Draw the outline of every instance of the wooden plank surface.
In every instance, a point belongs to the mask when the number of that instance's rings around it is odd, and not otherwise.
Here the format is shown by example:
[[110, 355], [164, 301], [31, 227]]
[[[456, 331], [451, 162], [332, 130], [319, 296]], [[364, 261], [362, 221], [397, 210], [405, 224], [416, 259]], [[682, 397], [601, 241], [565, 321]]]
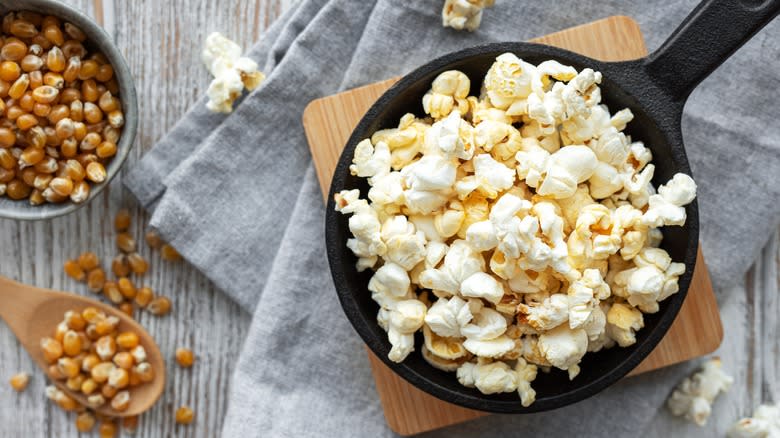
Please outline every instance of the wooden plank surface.
[[[697, 266], [688, 296], [678, 316], [666, 337], [646, 359], [628, 375], [634, 375], [698, 357], [714, 351], [721, 343], [723, 332], [715, 298], [703, 258], [699, 251]], [[314, 101], [304, 110], [303, 120], [323, 194], [327, 195], [330, 181], [341, 151], [354, 127], [371, 104], [398, 79], [394, 78], [382, 82], [365, 86]], [[477, 418], [486, 414], [446, 403], [412, 386], [393, 372], [370, 351], [369, 357], [377, 388], [388, 423], [393, 430], [404, 435], [414, 434]], [[647, 53], [638, 25], [628, 17], [611, 17], [606, 19], [558, 32], [535, 40], [543, 43], [561, 47], [599, 59], [613, 61], [639, 58]]]
[[[260, 37], [261, 32], [295, 0], [261, 0], [224, 3], [213, 0], [65, 0], [102, 23], [124, 54], [135, 78], [140, 110], [140, 123], [136, 143], [127, 163], [128, 168], [149, 149], [205, 91], [211, 78], [199, 59], [202, 44], [209, 31], [220, 31], [246, 48]], [[169, 317], [157, 318], [143, 313], [139, 318], [157, 340], [168, 361], [168, 379], [163, 397], [153, 409], [143, 416], [137, 437], [213, 437], [219, 434], [227, 406], [228, 384], [250, 322], [250, 316], [212, 286], [204, 276], [186, 263], [173, 264], [162, 261], [145, 247], [141, 253], [150, 259], [150, 271], [143, 283], [172, 298], [174, 311]], [[0, 218], [0, 275], [38, 286], [89, 294], [84, 286], [64, 276], [61, 267], [64, 260], [89, 249], [106, 258], [115, 255], [111, 217], [119, 207], [129, 207], [133, 217], [132, 233], [141, 238], [147, 217], [122, 188], [121, 177], [117, 177], [99, 199], [69, 216], [46, 222], [17, 222]], [[0, 321], [0, 437], [21, 438], [77, 436], [73, 415], [64, 413], [46, 400], [43, 392], [46, 383], [6, 326]], [[191, 346], [199, 357], [191, 370], [180, 370], [172, 361], [173, 350], [180, 346]], [[12, 392], [6, 381], [13, 373], [23, 370], [34, 373], [28, 390], [20, 395]], [[173, 418], [174, 409], [183, 404], [189, 404], [196, 412], [195, 424], [176, 428]]]

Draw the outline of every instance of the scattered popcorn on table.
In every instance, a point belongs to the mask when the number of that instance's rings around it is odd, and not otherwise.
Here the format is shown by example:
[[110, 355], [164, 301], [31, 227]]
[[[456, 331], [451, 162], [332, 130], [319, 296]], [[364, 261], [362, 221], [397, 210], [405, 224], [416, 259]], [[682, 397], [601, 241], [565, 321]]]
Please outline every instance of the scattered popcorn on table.
[[265, 78], [264, 74], [258, 70], [258, 64], [249, 58], [241, 56], [241, 47], [216, 31], [207, 37], [202, 54], [202, 59], [209, 71], [214, 77], [207, 91], [208, 98], [207, 108], [214, 112], [228, 113], [232, 112], [233, 103], [241, 94], [244, 88], [250, 91], [258, 87]]
[[472, 32], [478, 29], [481, 23], [483, 9], [493, 6], [495, 0], [446, 0], [442, 12], [442, 21], [444, 27], [451, 27], [457, 30], [466, 30]]
[[[352, 235], [347, 244], [357, 258], [357, 269], [375, 271], [367, 287], [380, 307], [377, 317], [391, 344], [389, 359], [401, 363], [415, 348], [414, 333], [423, 331], [422, 357], [433, 367], [455, 373], [460, 383], [488, 394], [517, 391], [524, 407], [532, 404], [536, 396], [531, 384], [540, 368], [544, 373], [554, 368], [566, 371], [572, 380], [580, 373], [579, 363], [587, 352], [636, 344], [636, 333], [644, 327], [644, 314], [659, 312], [659, 303], [678, 291], [678, 279], [686, 269], [659, 247], [662, 235], [657, 227], [685, 224], [685, 206], [695, 198], [696, 185], [688, 175], [678, 174], [656, 191], [651, 182], [655, 168], [650, 150], [622, 132], [634, 116], [627, 108], [612, 114], [600, 101], [601, 74], [590, 69], [579, 71], [551, 60], [534, 66], [509, 53], [499, 56], [486, 74], [480, 96], [468, 96], [472, 82], [462, 71], [441, 72], [421, 101], [426, 117], [404, 114], [397, 128], [382, 129], [356, 145], [350, 173], [368, 179], [369, 191], [345, 190], [335, 195], [336, 210], [349, 216], [348, 226]], [[674, 406], [689, 402], [681, 412], [702, 412], [717, 392], [695, 379], [686, 386], [704, 394], [678, 394]], [[463, 1], [448, 1], [449, 12], [485, 5]], [[719, 377], [708, 364], [707, 376]]]
[[780, 405], [761, 405], [756, 410], [752, 417], [744, 418], [734, 424], [727, 434], [728, 438], [776, 438], [780, 437]]
[[694, 422], [700, 426], [704, 426], [711, 412], [712, 404], [719, 393], [728, 391], [734, 379], [722, 370], [721, 361], [718, 357], [708, 360], [701, 369], [690, 377], [684, 379], [673, 392], [668, 401], [668, 407], [674, 416], [683, 416], [687, 419]]

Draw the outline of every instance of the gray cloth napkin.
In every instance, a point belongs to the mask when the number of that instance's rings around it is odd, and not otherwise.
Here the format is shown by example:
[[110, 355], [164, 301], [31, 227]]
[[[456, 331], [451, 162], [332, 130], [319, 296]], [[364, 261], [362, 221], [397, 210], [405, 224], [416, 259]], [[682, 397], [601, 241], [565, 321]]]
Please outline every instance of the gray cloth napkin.
[[[341, 311], [327, 266], [323, 237], [324, 208], [301, 123], [302, 110], [311, 99], [404, 73], [436, 56], [461, 48], [492, 41], [523, 40], [614, 14], [630, 15], [641, 24], [649, 49], [657, 48], [691, 10], [696, 2], [585, 2], [569, 0], [550, 7], [549, 3], [501, 0], [485, 13], [481, 29], [473, 34], [441, 28], [441, 0], [303, 0], [282, 16], [250, 52], [268, 75], [266, 82], [251, 94], [228, 116], [210, 114], [201, 101], [130, 171], [125, 183], [145, 207], [154, 211], [151, 224], [189, 260], [254, 317], [232, 382], [230, 403], [223, 436], [392, 436], [385, 423], [363, 346]], [[683, 122], [683, 132], [698, 191], [703, 247], [718, 292], [740, 280], [780, 218], [780, 149], [775, 96], [780, 85], [780, 23], [770, 24], [691, 94]], [[443, 436], [509, 433], [564, 435], [576, 430], [579, 435], [637, 436], [647, 426], [671, 388], [691, 366], [683, 365], [625, 380], [590, 399], [556, 411], [526, 416], [493, 416], [432, 434]]]

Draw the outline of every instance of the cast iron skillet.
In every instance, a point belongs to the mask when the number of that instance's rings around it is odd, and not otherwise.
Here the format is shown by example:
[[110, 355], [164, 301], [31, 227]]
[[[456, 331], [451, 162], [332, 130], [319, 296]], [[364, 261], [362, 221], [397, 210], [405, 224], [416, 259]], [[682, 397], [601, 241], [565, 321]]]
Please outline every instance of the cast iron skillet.
[[482, 79], [496, 57], [505, 52], [511, 52], [534, 65], [551, 58], [579, 69], [590, 67], [603, 73], [602, 99], [613, 112], [628, 106], [635, 116], [626, 131], [635, 140], [641, 140], [652, 150], [656, 169], [653, 183], [657, 186], [668, 181], [677, 171], [691, 175], [681, 135], [681, 114], [688, 95], [699, 83], [753, 35], [776, 16], [780, 8], [780, 0], [756, 1], [706, 0], [697, 6], [667, 41], [647, 58], [632, 61], [612, 63], [597, 61], [565, 50], [537, 44], [510, 42], [484, 45], [448, 54], [409, 73], [378, 99], [358, 124], [342, 153], [332, 180], [326, 214], [326, 234], [328, 258], [338, 295], [346, 315], [365, 342], [390, 368], [417, 387], [443, 400], [473, 409], [501, 413], [528, 413], [558, 408], [584, 399], [604, 389], [631, 371], [650, 353], [667, 331], [685, 299], [695, 265], [698, 245], [698, 213], [696, 201], [687, 206], [687, 222], [683, 227], [663, 227], [663, 248], [677, 261], [685, 261], [686, 272], [679, 280], [680, 291], [663, 302], [658, 313], [645, 316], [645, 327], [637, 333], [637, 343], [628, 348], [614, 348], [594, 354], [590, 353], [583, 358], [580, 375], [570, 382], [565, 371], [555, 370], [548, 374], [540, 372], [533, 385], [537, 393], [536, 402], [527, 408], [521, 406], [517, 393], [487, 395], [460, 385], [453, 374], [434, 369], [419, 354], [422, 336], [417, 334], [415, 352], [399, 365], [386, 358], [390, 348], [386, 333], [375, 322], [378, 308], [367, 289], [371, 271], [357, 273], [355, 266], [356, 258], [345, 245], [349, 236], [348, 217], [334, 211], [333, 195], [344, 189], [359, 188], [364, 198], [369, 188], [363, 179], [351, 176], [348, 169], [356, 144], [378, 130], [396, 126], [400, 117], [407, 112], [423, 115], [421, 99], [435, 77], [443, 71], [457, 68], [471, 78], [471, 95], [479, 94]]

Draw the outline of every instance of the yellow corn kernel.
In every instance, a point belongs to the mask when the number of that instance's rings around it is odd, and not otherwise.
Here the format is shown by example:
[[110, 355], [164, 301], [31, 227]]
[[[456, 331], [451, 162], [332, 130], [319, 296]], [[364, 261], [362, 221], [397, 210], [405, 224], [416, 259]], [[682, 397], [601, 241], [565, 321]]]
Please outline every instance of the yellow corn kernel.
[[128, 386], [130, 387], [134, 387], [139, 385], [143, 383], [143, 382], [140, 377], [134, 369], [130, 369], [132, 370], [129, 370], [129, 382]]
[[85, 201], [89, 197], [90, 189], [89, 184], [85, 181], [78, 181], [74, 183], [73, 190], [70, 195], [71, 201], [75, 203], [80, 203]]
[[111, 157], [115, 155], [117, 151], [117, 146], [115, 143], [108, 141], [104, 141], [99, 144], [95, 151], [96, 155], [100, 158], [107, 158]]
[[69, 196], [73, 189], [73, 182], [70, 178], [64, 177], [55, 177], [49, 184], [48, 189], [50, 189], [56, 194], [65, 197]]
[[66, 65], [66, 60], [62, 50], [57, 46], [53, 46], [49, 51], [47, 55], [46, 63], [49, 70], [55, 72], [61, 72], [65, 69]]
[[101, 336], [105, 336], [110, 334], [115, 331], [119, 323], [118, 317], [111, 315], [113, 316], [108, 316], [100, 320], [96, 323], [96, 329], [97, 333]]
[[[101, 337], [101, 335], [97, 332], [96, 325], [91, 323], [89, 324], [88, 324], [85, 330], [85, 333], [87, 337], [90, 341], [95, 341]], [[94, 343], [91, 346], [90, 352], [94, 350]]]
[[139, 364], [146, 361], [147, 357], [147, 355], [145, 349], [142, 345], [139, 345], [130, 350], [130, 353], [134, 361], [134, 362]]
[[124, 298], [131, 299], [135, 298], [137, 291], [135, 286], [129, 278], [125, 277], [120, 277], [117, 282], [117, 285], [120, 292]]
[[34, 189], [31, 193], [28, 199], [31, 205], [40, 205], [47, 201], [46, 200], [42, 193], [42, 191], [38, 189]]
[[106, 82], [112, 79], [114, 74], [112, 66], [109, 64], [104, 64], [99, 67], [98, 73], [95, 76], [96, 79], [101, 82]]
[[27, 90], [30, 84], [30, 76], [27, 74], [22, 74], [19, 78], [15, 80], [8, 90], [8, 96], [13, 99], [18, 100], [22, 97]]
[[62, 391], [54, 386], [48, 386], [46, 389], [46, 394], [49, 399], [53, 401], [62, 409], [68, 411], [76, 410], [80, 407], [77, 402]]
[[194, 362], [194, 354], [191, 349], [185, 348], [177, 348], [175, 352], [175, 358], [177, 362], [180, 366], [184, 368], [188, 368], [192, 366]]
[[99, 438], [114, 438], [117, 432], [117, 428], [114, 422], [109, 420], [104, 420], [101, 424], [99, 428]]
[[121, 348], [126, 350], [130, 350], [134, 348], [139, 345], [139, 338], [137, 334], [133, 332], [123, 332], [117, 336], [116, 341], [117, 345]]
[[161, 259], [169, 261], [177, 261], [181, 259], [181, 256], [175, 248], [169, 244], [164, 244], [161, 248]]
[[194, 419], [194, 413], [192, 409], [187, 406], [183, 406], [176, 410], [175, 416], [175, 420], [177, 424], [191, 424]]
[[47, 374], [51, 379], [56, 380], [63, 380], [67, 378], [67, 377], [62, 374], [56, 364], [54, 364], [49, 366], [47, 370]]
[[101, 183], [106, 180], [107, 175], [105, 167], [101, 163], [97, 162], [90, 162], [86, 167], [86, 174], [88, 179], [93, 182], [97, 183]]
[[129, 370], [132, 369], [134, 363], [134, 359], [131, 353], [126, 351], [124, 351], [116, 354], [113, 358], [113, 363], [118, 367], [125, 370]]
[[124, 118], [123, 113], [120, 109], [116, 109], [116, 110], [109, 112], [106, 117], [108, 124], [112, 127], [117, 128], [121, 128], [124, 124]]
[[132, 303], [128, 301], [121, 303], [118, 307], [120, 311], [121, 311], [132, 318], [134, 313], [134, 307]]
[[123, 232], [127, 231], [131, 224], [131, 218], [130, 214], [128, 210], [123, 208], [118, 211], [115, 217], [114, 223], [116, 231]]
[[130, 253], [135, 252], [136, 248], [135, 240], [128, 233], [124, 232], [117, 235], [116, 242], [119, 249], [125, 253]]
[[137, 416], [129, 416], [123, 418], [122, 425], [123, 430], [129, 433], [135, 433], [138, 427], [138, 423], [139, 417]]
[[41, 346], [43, 355], [45, 359], [48, 363], [54, 363], [63, 356], [63, 351], [62, 344], [58, 341], [52, 338], [46, 337], [41, 340]]
[[101, 394], [93, 394], [87, 397], [87, 402], [88, 406], [94, 409], [96, 409], [104, 405], [106, 401], [105, 397]]
[[151, 288], [145, 286], [137, 290], [136, 296], [135, 298], [135, 302], [139, 307], [144, 308], [154, 299], [154, 294]]
[[106, 399], [110, 399], [114, 397], [118, 391], [116, 387], [106, 384], [101, 387], [101, 393]]
[[65, 377], [70, 378], [74, 377], [80, 373], [79, 366], [76, 361], [72, 358], [66, 357], [61, 357], [57, 362], [57, 368]]
[[30, 375], [27, 373], [21, 372], [23, 373], [18, 373], [12, 376], [9, 382], [12, 388], [17, 392], [21, 392], [25, 390], [29, 383]]
[[13, 82], [17, 80], [20, 76], [22, 72], [20, 65], [15, 62], [11, 61], [3, 61], [0, 65], [0, 79], [7, 82]]
[[72, 391], [76, 392], [80, 391], [82, 385], [85, 380], [84, 375], [80, 374], [76, 376], [68, 378], [66, 382], [66, 387]]
[[119, 367], [115, 367], [109, 374], [108, 384], [118, 389], [122, 389], [128, 386], [129, 380], [129, 375], [127, 370]]
[[65, 322], [68, 328], [77, 331], [85, 330], [84, 329], [86, 326], [86, 321], [82, 315], [77, 312], [73, 311], [67, 311], [65, 314]]
[[116, 283], [112, 281], [106, 281], [103, 286], [103, 293], [105, 297], [115, 304], [119, 304], [123, 302], [124, 298], [121, 293]]
[[95, 293], [100, 293], [105, 285], [105, 273], [103, 269], [98, 267], [98, 268], [91, 270], [87, 275], [87, 283], [89, 290]]
[[97, 382], [90, 377], [85, 379], [82, 383], [80, 390], [83, 394], [87, 395], [91, 395], [97, 390], [99, 386]]
[[84, 331], [80, 332], [78, 332], [78, 335], [81, 340], [82, 350], [83, 352], [87, 352], [90, 350], [92, 342]]
[[109, 360], [116, 354], [117, 350], [116, 342], [113, 337], [109, 336], [102, 336], [96, 343], [96, 353], [101, 359], [105, 361]]
[[96, 268], [100, 266], [100, 260], [94, 252], [85, 252], [80, 254], [77, 260], [80, 267], [85, 271], [89, 271]]
[[141, 381], [146, 383], [151, 381], [154, 379], [155, 373], [151, 365], [147, 362], [143, 362], [133, 367], [133, 372], [135, 372], [141, 380]]
[[83, 270], [75, 260], [68, 260], [64, 263], [63, 268], [65, 273], [72, 278], [77, 281], [83, 281], [85, 277], [85, 273]]
[[115, 397], [111, 401], [111, 407], [115, 410], [121, 412], [126, 410], [129, 406], [131, 397], [129, 391], [121, 391], [117, 393]]
[[96, 420], [94, 416], [90, 413], [85, 411], [79, 414], [76, 418], [75, 423], [76, 427], [79, 432], [90, 432], [94, 427]]
[[121, 254], [112, 259], [112, 271], [116, 277], [127, 277], [130, 273], [130, 267], [126, 255]]
[[141, 255], [136, 252], [128, 254], [128, 262], [133, 273], [140, 275], [142, 275], [146, 273], [148, 269], [148, 263]]
[[82, 361], [82, 368], [81, 366], [82, 371], [90, 373], [93, 368], [101, 362], [100, 358], [94, 353], [88, 353]]
[[88, 307], [83, 310], [81, 315], [87, 323], [95, 323], [105, 318], [107, 316], [103, 312], [98, 309], [94, 307]]
[[72, 330], [68, 330], [65, 334], [62, 342], [64, 354], [71, 357], [75, 356], [81, 353], [82, 349], [81, 339], [76, 331]]
[[114, 363], [108, 362], [101, 362], [93, 367], [90, 373], [91, 378], [98, 383], [105, 383], [108, 379], [111, 372], [115, 367]]
[[69, 330], [69, 328], [66, 322], [67, 321], [62, 321], [56, 326], [55, 330], [55, 334], [54, 338], [59, 342], [61, 343], [63, 342], [65, 333]]
[[153, 314], [158, 316], [162, 316], [168, 314], [171, 309], [171, 302], [167, 297], [159, 296], [155, 298], [148, 304], [147, 309]]

